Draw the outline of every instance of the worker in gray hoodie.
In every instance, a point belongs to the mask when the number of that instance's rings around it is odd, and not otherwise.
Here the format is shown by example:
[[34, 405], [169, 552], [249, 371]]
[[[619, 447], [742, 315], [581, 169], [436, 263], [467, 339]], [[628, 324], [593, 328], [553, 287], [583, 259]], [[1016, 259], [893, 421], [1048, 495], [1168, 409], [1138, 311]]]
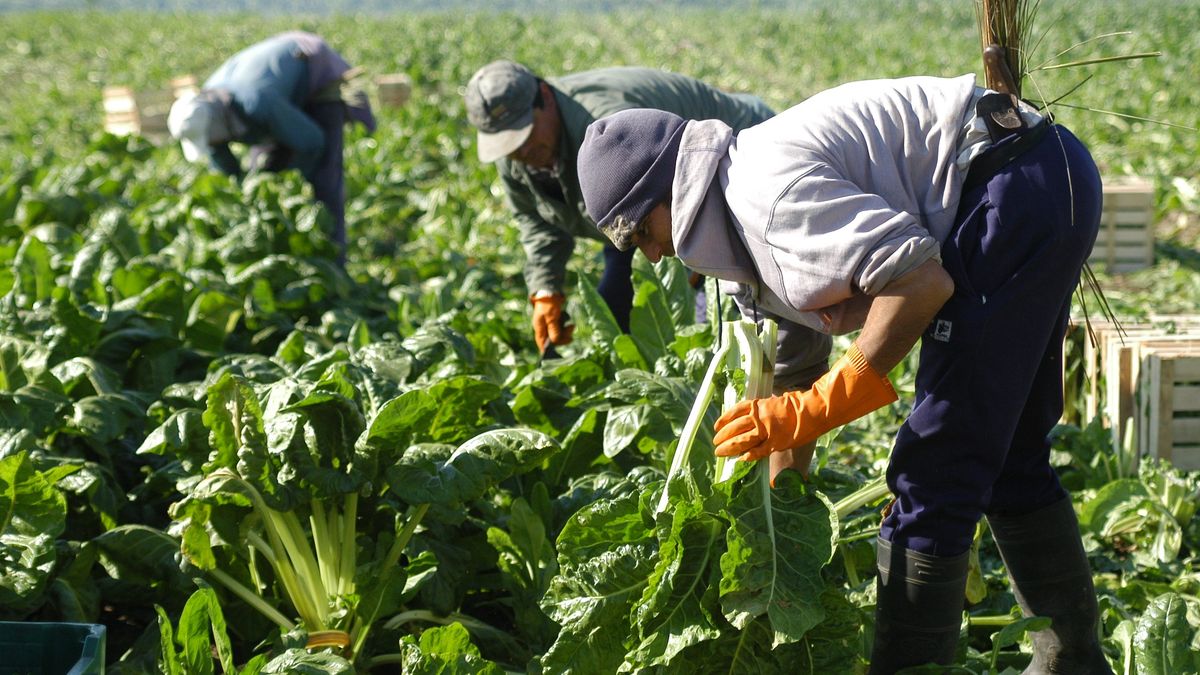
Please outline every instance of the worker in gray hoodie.
[[[577, 159], [587, 211], [617, 249], [640, 248], [651, 261], [675, 254], [692, 270], [749, 288], [746, 303], [825, 334], [860, 330], [852, 345], [812, 387], [741, 402], [718, 419], [715, 454], [751, 461], [809, 444], [822, 434], [897, 399], [886, 374], [921, 340], [913, 409], [897, 434], [886, 475], [893, 496], [877, 538], [877, 610], [870, 673], [890, 673], [919, 663], [951, 663], [958, 640], [971, 542], [979, 519], [987, 517], [1023, 613], [1052, 618], [1051, 628], [1033, 633], [1033, 673], [1111, 673], [1096, 637], [1097, 602], [1072, 503], [1051, 465], [1048, 434], [1062, 413], [1061, 348], [1073, 292], [1098, 230], [1102, 194], [1098, 172], [1085, 146], [1066, 130], [1010, 96], [986, 91], [969, 75], [950, 79], [921, 77], [853, 83], [833, 88], [737, 135], [719, 120], [687, 121], [665, 112], [632, 109], [591, 124]], [[812, 450], [797, 465], [806, 469]]]
[[[331, 238], [339, 250], [339, 260], [344, 259], [345, 237], [343, 157], [343, 125], [357, 121], [373, 132], [375, 121], [368, 101], [360, 92], [353, 96], [343, 94], [343, 86], [354, 69], [318, 35], [293, 30], [252, 45], [229, 58], [207, 79], [200, 93], [180, 97], [173, 105], [168, 118], [168, 131], [180, 142], [186, 160], [207, 163], [229, 176], [242, 177], [247, 171], [297, 169], [313, 187], [316, 200], [327, 208], [334, 220]], [[248, 166], [244, 168], [229, 146], [233, 142], [251, 146]]]

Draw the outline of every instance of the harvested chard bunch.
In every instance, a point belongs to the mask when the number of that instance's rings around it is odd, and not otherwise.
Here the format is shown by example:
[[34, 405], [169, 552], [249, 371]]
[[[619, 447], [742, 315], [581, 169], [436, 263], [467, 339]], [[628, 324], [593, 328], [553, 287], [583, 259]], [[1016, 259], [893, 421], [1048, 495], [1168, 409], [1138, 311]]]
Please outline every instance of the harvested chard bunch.
[[541, 605], [562, 628], [555, 643], [540, 660], [542, 672], [579, 673], [665, 671], [704, 664], [700, 672], [830, 672], [858, 657], [858, 610], [839, 588], [827, 587], [822, 573], [838, 544], [841, 517], [887, 492], [878, 480], [863, 487], [859, 499], [844, 499], [836, 505], [794, 472], [783, 472], [771, 489], [768, 462], [745, 463], [713, 457], [710, 432], [716, 411], [709, 409], [719, 390], [725, 406], [747, 397], [771, 395], [776, 326], [768, 321], [761, 334], [748, 321], [724, 324], [731, 337], [714, 354], [673, 454], [666, 480], [652, 480], [643, 472], [634, 472], [607, 497], [580, 510], [569, 520], [557, 540], [559, 571]]

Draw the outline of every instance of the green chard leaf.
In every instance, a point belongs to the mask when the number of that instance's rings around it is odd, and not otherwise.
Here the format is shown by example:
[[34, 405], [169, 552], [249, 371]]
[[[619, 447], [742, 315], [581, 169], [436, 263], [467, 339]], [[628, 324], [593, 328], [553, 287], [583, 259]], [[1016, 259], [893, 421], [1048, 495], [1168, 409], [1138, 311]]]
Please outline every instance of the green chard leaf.
[[340, 393], [316, 390], [298, 402], [282, 409], [282, 413], [298, 412], [305, 418], [311, 434], [305, 434], [305, 443], [293, 443], [288, 446], [287, 460], [288, 470], [296, 473], [301, 481], [313, 487], [313, 497], [321, 497], [357, 491], [375, 477], [376, 469], [374, 452], [357, 452], [355, 444], [366, 425], [362, 413], [355, 401]]
[[813, 489], [794, 472], [783, 472], [777, 479], [777, 485], [772, 489], [765, 477], [767, 463], [760, 463], [760, 468], [741, 481], [734, 492], [726, 514], [731, 523], [727, 536], [727, 550], [720, 561], [723, 574], [720, 586], [721, 604], [726, 618], [736, 627], [743, 628], [760, 616], [768, 616], [773, 633], [773, 645], [795, 642], [825, 617], [818, 598], [824, 586], [820, 571], [831, 560], [839, 529], [832, 505], [822, 493]]
[[403, 672], [412, 675], [504, 675], [505, 670], [496, 664], [483, 658], [478, 649], [471, 641], [467, 629], [457, 622], [449, 625], [423, 631], [419, 639], [409, 636], [402, 637], [400, 644]]
[[236, 467], [239, 456], [243, 451], [265, 456], [267, 448], [262, 409], [255, 392], [248, 382], [240, 377], [227, 373], [208, 389], [207, 408], [203, 415], [203, 421], [210, 431], [210, 442], [214, 451], [209, 468], [223, 467], [232, 469]]
[[612, 499], [599, 501], [580, 510], [565, 525], [557, 541], [560, 571], [540, 604], [561, 627], [557, 640], [539, 660], [542, 672], [578, 675], [615, 672], [625, 658], [632, 608], [642, 595], [655, 568], [658, 546], [650, 513], [640, 492], [634, 492]]
[[149, 434], [137, 450], [139, 454], [146, 453], [174, 457], [197, 466], [206, 460], [211, 450], [209, 445], [208, 432], [203, 423], [203, 412], [193, 408], [187, 408], [173, 413], [157, 428]]
[[491, 421], [486, 406], [501, 396], [498, 385], [475, 377], [460, 376], [439, 382], [424, 389], [408, 391], [385, 404], [370, 422], [364, 442], [371, 444], [384, 453], [381, 461], [401, 452], [409, 445], [425, 442], [444, 443], [461, 443]]
[[1152, 601], [1142, 616], [1137, 620], [1133, 640], [1136, 667], [1138, 675], [1168, 675], [1176, 673], [1195, 672], [1196, 662], [1195, 656], [1191, 651], [1191, 645], [1198, 627], [1189, 624], [1187, 613], [1187, 604], [1183, 597], [1174, 593], [1168, 593], [1159, 596]]
[[350, 662], [339, 656], [326, 652], [310, 653], [306, 650], [301, 648], [291, 648], [269, 662], [259, 671], [260, 675], [353, 675], [356, 671]]
[[577, 294], [579, 301], [575, 304], [581, 315], [581, 323], [587, 326], [592, 332], [596, 341], [603, 345], [611, 345], [615, 339], [623, 334], [607, 304], [597, 291], [594, 282], [585, 275], [580, 275], [577, 281]]
[[667, 665], [683, 650], [701, 642], [718, 638], [721, 630], [704, 604], [704, 598], [710, 583], [719, 572], [719, 561], [723, 546], [722, 536], [727, 524], [706, 511], [703, 503], [675, 501], [667, 515], [660, 516], [659, 533], [660, 542], [657, 565], [640, 600], [633, 609], [633, 620], [642, 641], [630, 656], [636, 656], [637, 669]]
[[175, 638], [182, 647], [183, 660], [186, 664], [186, 673], [198, 675], [206, 675], [214, 672], [213, 651], [213, 641], [216, 640], [216, 651], [224, 673], [235, 672], [233, 664], [231, 647], [226, 630], [225, 620], [215, 593], [211, 588], [203, 587], [194, 592], [188, 599], [180, 616]]
[[0, 609], [0, 618], [20, 619], [40, 605], [57, 562], [55, 539], [65, 531], [67, 510], [66, 499], [49, 479], [35, 469], [24, 452], [0, 459]]
[[387, 481], [392, 491], [407, 503], [416, 504], [427, 503], [448, 506], [477, 499], [489, 488], [512, 476], [521, 474], [539, 466], [561, 448], [554, 439], [537, 431], [521, 429], [500, 429], [483, 433], [455, 448], [444, 445], [415, 446], [386, 471]]

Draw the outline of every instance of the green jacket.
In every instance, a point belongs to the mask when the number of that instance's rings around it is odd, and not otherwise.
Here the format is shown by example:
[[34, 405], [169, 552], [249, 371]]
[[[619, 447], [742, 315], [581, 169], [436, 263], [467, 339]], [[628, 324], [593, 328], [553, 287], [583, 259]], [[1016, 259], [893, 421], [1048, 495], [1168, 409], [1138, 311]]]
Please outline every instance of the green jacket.
[[775, 114], [764, 102], [752, 95], [725, 93], [695, 79], [659, 70], [635, 67], [616, 67], [583, 72], [547, 80], [553, 89], [563, 125], [560, 143], [559, 173], [556, 177], [531, 171], [526, 165], [506, 159], [498, 161], [499, 173], [518, 224], [521, 241], [526, 253], [525, 280], [530, 293], [543, 290], [563, 293], [567, 263], [574, 249], [576, 236], [606, 241], [586, 213], [576, 170], [576, 160], [587, 126], [596, 119], [630, 108], [654, 108], [669, 111], [688, 119], [719, 119], [730, 125], [735, 132], [769, 119]]

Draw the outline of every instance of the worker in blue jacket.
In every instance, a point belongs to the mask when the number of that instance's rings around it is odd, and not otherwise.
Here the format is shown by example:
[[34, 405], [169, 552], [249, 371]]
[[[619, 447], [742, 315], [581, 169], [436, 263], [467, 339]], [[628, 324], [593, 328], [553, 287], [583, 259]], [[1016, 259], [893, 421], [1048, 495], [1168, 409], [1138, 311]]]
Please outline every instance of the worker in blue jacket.
[[[345, 245], [343, 155], [343, 125], [356, 120], [372, 132], [376, 125], [368, 100], [359, 94], [344, 102], [341, 87], [353, 72], [349, 64], [320, 37], [310, 33], [295, 31], [282, 33], [244, 49], [227, 60], [208, 79], [199, 93], [180, 97], [170, 109], [168, 130], [181, 144], [186, 160], [208, 163], [228, 175], [240, 177], [246, 172], [298, 169], [313, 187], [316, 199], [327, 208], [335, 221], [332, 237], [339, 250], [339, 259], [344, 259]], [[251, 146], [246, 170], [230, 148], [231, 141]]]

